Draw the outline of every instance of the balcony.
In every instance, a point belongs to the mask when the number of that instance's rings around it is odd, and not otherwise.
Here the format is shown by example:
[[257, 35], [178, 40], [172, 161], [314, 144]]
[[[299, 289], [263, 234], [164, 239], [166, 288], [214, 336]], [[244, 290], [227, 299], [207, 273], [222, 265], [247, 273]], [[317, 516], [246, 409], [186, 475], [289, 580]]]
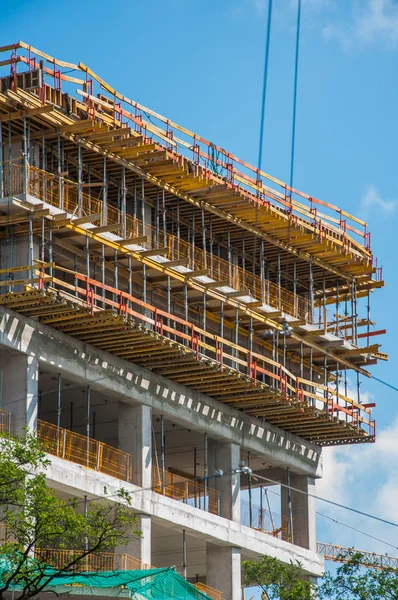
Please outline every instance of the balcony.
[[292, 542], [290, 527], [289, 518], [275, 512], [270, 509], [266, 509], [244, 500], [241, 500], [241, 524], [252, 528], [282, 540]]
[[197, 508], [204, 510], [213, 514], [220, 515], [220, 493], [216, 490], [210, 488], [194, 480], [166, 471], [164, 475], [164, 481], [162, 478], [162, 473], [160, 468], [154, 467], [152, 476], [153, 486], [153, 490], [158, 493]]
[[[123, 553], [105, 552], [98, 552], [89, 555], [69, 569], [74, 573], [91, 572], [103, 572], [119, 570], [144, 570], [157, 568], [142, 562], [142, 561], [128, 554]], [[57, 569], [62, 569], [72, 562], [84, 552], [84, 550], [57, 549], [55, 548], [47, 549], [37, 548], [35, 551], [35, 558]]]
[[107, 474], [127, 482], [132, 482], [133, 478], [132, 474], [133, 470], [133, 457], [127, 453], [108, 445], [98, 441], [46, 422], [38, 420], [38, 425], [37, 434], [44, 450], [53, 455], [93, 470]]
[[[38, 420], [37, 434], [43, 448], [46, 452], [63, 459], [96, 471], [107, 474], [127, 482], [133, 483], [133, 457], [129, 454], [109, 445], [44, 421]], [[161, 469], [154, 467], [152, 476], [153, 486], [153, 491], [202, 510], [219, 515], [220, 511], [219, 492], [185, 477], [165, 471], [163, 480]]]
[[[123, 571], [156, 569], [157, 567], [149, 565], [134, 557], [125, 553], [103, 552], [98, 552], [89, 555], [71, 568], [70, 572], [74, 573], [95, 572], [108, 572], [120, 570]], [[83, 550], [68, 550], [52, 548], [35, 549], [35, 558], [43, 562], [56, 569], [62, 569], [73, 561], [76, 557], [80, 556]], [[223, 596], [221, 592], [202, 583], [197, 583], [193, 585], [200, 591], [213, 600], [223, 600]]]

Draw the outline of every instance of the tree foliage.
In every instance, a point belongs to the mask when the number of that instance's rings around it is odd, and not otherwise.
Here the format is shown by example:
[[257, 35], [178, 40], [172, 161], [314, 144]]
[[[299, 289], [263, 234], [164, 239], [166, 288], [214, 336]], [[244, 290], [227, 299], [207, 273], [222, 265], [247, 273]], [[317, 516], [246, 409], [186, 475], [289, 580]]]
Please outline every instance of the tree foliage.
[[256, 585], [260, 587], [263, 593], [263, 598], [271, 600], [311, 600], [316, 598], [316, 587], [304, 579], [304, 572], [299, 562], [287, 564], [283, 563], [275, 558], [264, 556], [258, 561], [243, 561], [243, 569], [246, 585]]
[[320, 582], [319, 588], [304, 580], [304, 574], [299, 562], [286, 565], [277, 559], [264, 556], [258, 562], [248, 561], [243, 562], [246, 585], [250, 586], [257, 585], [262, 589], [264, 600], [330, 600], [398, 600], [398, 570], [391, 568], [376, 569], [364, 567], [365, 558], [362, 554], [352, 551], [347, 563], [340, 566], [335, 573], [327, 572]]
[[326, 573], [321, 586], [319, 596], [323, 600], [398, 600], [398, 570], [390, 568], [385, 568], [381, 570], [361, 567], [364, 564], [365, 560], [362, 554], [353, 552], [348, 562], [340, 566], [334, 574], [330, 572]]
[[[41, 450], [38, 440], [34, 435], [27, 433], [25, 438], [0, 437], [0, 549], [2, 574], [0, 578], [0, 600], [5, 597], [6, 592], [16, 587], [15, 600], [28, 600], [44, 589], [49, 590], [55, 575], [82, 569], [92, 555], [99, 552], [112, 551], [119, 545], [125, 545], [133, 535], [141, 535], [137, 530], [136, 519], [129, 508], [130, 497], [124, 490], [120, 490], [115, 497], [110, 497], [108, 491], [104, 489], [103, 498], [85, 503], [81, 498], [64, 498], [48, 487], [46, 481], [47, 455]], [[52, 559], [48, 549], [64, 550], [63, 554], [57, 553], [56, 569], [50, 573], [47, 568]]]

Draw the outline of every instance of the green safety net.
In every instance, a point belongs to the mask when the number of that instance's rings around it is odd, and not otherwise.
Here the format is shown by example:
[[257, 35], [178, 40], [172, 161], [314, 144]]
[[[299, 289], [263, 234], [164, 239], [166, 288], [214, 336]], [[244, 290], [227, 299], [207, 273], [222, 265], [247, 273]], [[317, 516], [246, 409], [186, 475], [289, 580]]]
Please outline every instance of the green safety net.
[[[33, 558], [30, 567], [32, 574], [39, 574], [43, 583], [49, 578], [53, 577], [43, 591], [52, 592], [58, 594], [107, 596], [128, 598], [138, 600], [204, 600], [209, 597], [189, 583], [172, 568], [140, 570], [129, 570], [123, 571], [119, 570], [104, 572], [87, 572], [74, 574], [69, 572], [62, 573], [50, 567], [39, 566]], [[4, 557], [0, 562], [0, 577], [1, 583], [8, 579], [13, 569], [9, 561]], [[16, 590], [23, 588], [23, 580], [10, 586], [10, 590]]]

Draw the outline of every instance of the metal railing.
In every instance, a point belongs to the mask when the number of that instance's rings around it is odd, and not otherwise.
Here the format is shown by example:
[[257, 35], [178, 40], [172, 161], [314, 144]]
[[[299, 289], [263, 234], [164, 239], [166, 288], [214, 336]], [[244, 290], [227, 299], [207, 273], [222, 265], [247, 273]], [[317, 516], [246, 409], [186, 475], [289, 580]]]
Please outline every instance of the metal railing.
[[207, 596], [213, 600], [223, 600], [223, 593], [205, 584], [198, 582], [194, 586], [200, 591], [207, 595]]
[[11, 434], [13, 429], [12, 424], [12, 415], [9, 411], [0, 410], [0, 433], [4, 433]]
[[[193, 168], [193, 174], [216, 185], [221, 184], [240, 193], [244, 202], [264, 207], [297, 225], [348, 248], [352, 246], [357, 254], [366, 259], [371, 260], [370, 236], [365, 222], [334, 205], [318, 199], [294, 188], [216, 145], [208, 140], [145, 106], [119, 93], [82, 63], [72, 66], [72, 70], [81, 71], [86, 79], [72, 77], [61, 72], [60, 65], [72, 64], [58, 61], [21, 41], [12, 46], [11, 61], [2, 61], [7, 65], [14, 62], [23, 61], [31, 68], [42, 59], [50, 66], [44, 69], [45, 76], [37, 95], [44, 100], [47, 86], [45, 79], [49, 78], [54, 95], [53, 102], [63, 108], [62, 81], [68, 81], [83, 87], [67, 100], [75, 111], [79, 95], [85, 104], [79, 103], [80, 108], [86, 107], [87, 118], [93, 119], [97, 118], [120, 129], [121, 125], [127, 125], [143, 138], [143, 143], [149, 144], [179, 165], [187, 167], [188, 162]], [[235, 123], [242, 125], [239, 109]], [[9, 52], [11, 46], [5, 46], [0, 50]], [[347, 231], [354, 235], [359, 241], [347, 236]]]
[[[241, 267], [161, 229], [148, 224], [143, 225], [141, 219], [125, 214], [125, 230], [122, 234], [127, 238], [147, 238], [139, 242], [139, 247], [144, 250], [162, 249], [162, 256], [172, 261], [186, 259], [188, 268], [196, 272], [207, 269], [209, 278], [219, 281], [235, 290], [247, 290], [247, 294], [273, 308], [308, 323], [317, 325], [319, 329], [351, 341], [353, 337], [352, 328], [346, 327], [346, 319], [335, 322], [335, 309], [324, 308], [321, 297], [314, 298], [313, 311], [306, 295], [298, 295], [288, 290]], [[28, 193], [56, 207], [61, 208], [71, 215], [78, 216], [78, 204], [79, 192], [77, 183], [33, 166], [28, 166]], [[108, 204], [105, 212], [103, 201], [81, 191], [81, 216], [101, 214], [101, 225], [122, 223], [122, 212], [115, 207]], [[23, 192], [23, 166], [15, 161], [6, 162], [3, 174], [5, 192], [16, 195]], [[376, 268], [376, 280], [381, 278], [381, 268]]]
[[[128, 554], [124, 554], [111, 552], [96, 552], [88, 555], [74, 565], [70, 567], [70, 571], [78, 573], [83, 572], [99, 572], [121, 570], [145, 570], [155, 568]], [[45, 548], [35, 548], [35, 558], [57, 569], [63, 569], [72, 563], [84, 553], [84, 549], [73, 550], [69, 549]]]
[[[203, 329], [190, 322], [151, 305], [125, 292], [102, 283], [87, 276], [58, 266], [53, 263], [49, 267], [44, 263], [36, 272], [38, 285], [42, 288], [48, 283], [56, 289], [63, 289], [81, 299], [93, 310], [112, 309], [127, 318], [132, 318], [143, 326], [159, 335], [194, 349], [197, 361], [205, 358], [213, 360], [220, 370], [227, 367], [243, 373], [255, 383], [264, 382], [287, 399], [291, 398], [324, 411], [330, 415], [344, 420], [358, 429], [363, 425], [367, 426], [369, 435], [374, 435], [375, 424], [371, 417], [371, 409], [342, 394], [336, 389], [296, 376], [280, 363], [265, 355], [259, 354]], [[75, 285], [70, 284], [60, 278], [69, 273], [75, 281]], [[50, 268], [54, 275], [47, 275], [46, 270]], [[10, 287], [15, 283], [9, 280]], [[55, 277], [58, 271], [61, 277]]]
[[[269, 280], [262, 280], [259, 276], [171, 234], [147, 224], [143, 225], [141, 219], [125, 214], [125, 231], [121, 232], [124, 237], [147, 237], [139, 244], [144, 250], [162, 249], [162, 255], [170, 260], [187, 259], [190, 270], [200, 270], [207, 269], [209, 278], [223, 282], [235, 290], [247, 290], [248, 295], [292, 316], [313, 323], [309, 299], [293, 293]], [[104, 211], [103, 201], [81, 191], [81, 205], [79, 209], [79, 187], [77, 183], [29, 165], [28, 170], [28, 193], [72, 215], [79, 216], [86, 216], [94, 214], [101, 214], [101, 225], [122, 223], [122, 212], [108, 203]], [[9, 195], [23, 193], [23, 166], [13, 162], [4, 171], [4, 185]], [[164, 255], [164, 248], [169, 250]]]
[[44, 450], [49, 453], [69, 461], [100, 472], [110, 475], [128, 482], [132, 482], [133, 462], [133, 457], [129, 454], [106, 444], [71, 431], [46, 422], [38, 419], [38, 427], [37, 434]]
[[[141, 561], [141, 560], [126, 553], [100, 552], [90, 554], [68, 569], [72, 573], [95, 572], [106, 572], [118, 570], [126, 571], [135, 570], [148, 570], [157, 568]], [[63, 569], [70, 564], [84, 552], [84, 550], [69, 550], [53, 548], [44, 548], [46, 549], [35, 548], [35, 558], [48, 565], [56, 569]], [[205, 584], [199, 582], [194, 584], [197, 589], [205, 594], [213, 600], [223, 600], [223, 596], [221, 592]]]
[[152, 487], [155, 492], [166, 496], [194, 507], [204, 510], [213, 514], [220, 515], [220, 494], [217, 490], [207, 487], [200, 483], [191, 479], [166, 471], [164, 473], [164, 479], [163, 481], [161, 468], [153, 467], [153, 482]]

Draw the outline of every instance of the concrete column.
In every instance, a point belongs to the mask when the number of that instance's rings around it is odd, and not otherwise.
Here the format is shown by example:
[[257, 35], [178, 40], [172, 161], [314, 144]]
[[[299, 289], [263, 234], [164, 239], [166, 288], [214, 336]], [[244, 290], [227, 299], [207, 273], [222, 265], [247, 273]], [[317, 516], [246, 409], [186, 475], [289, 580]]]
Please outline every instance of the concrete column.
[[[136, 529], [141, 532], [141, 536], [135, 535], [126, 545], [116, 547], [115, 552], [117, 555], [117, 567], [122, 568], [133, 569], [138, 567], [128, 563], [128, 556], [131, 556], [139, 560], [146, 565], [151, 565], [151, 516], [140, 514], [137, 517], [137, 524]], [[126, 560], [125, 564], [121, 564], [123, 560]], [[127, 554], [127, 557], [122, 556]]]
[[[316, 513], [315, 498], [307, 496], [307, 494], [315, 495], [315, 478], [290, 473], [292, 515], [293, 537], [294, 544], [310, 550], [316, 553]], [[282, 505], [282, 514], [285, 518], [287, 524], [289, 516], [288, 489], [285, 487], [281, 487]], [[294, 491], [294, 488], [301, 491]]]
[[[208, 471], [210, 478], [208, 481], [208, 488], [217, 489], [220, 493], [220, 515], [236, 522], [240, 522], [240, 475], [232, 472], [239, 467], [240, 459], [240, 446], [234, 443], [220, 442], [213, 440], [209, 440], [208, 447]], [[220, 469], [225, 473], [220, 477], [210, 477], [214, 472]]]
[[240, 549], [235, 547], [221, 546], [208, 542], [206, 545], [206, 584], [222, 592], [225, 599], [232, 600], [241, 600], [241, 556]]
[[133, 456], [133, 483], [147, 489], [151, 487], [152, 483], [152, 408], [144, 405], [130, 405], [119, 401], [118, 412], [118, 445], [119, 449], [129, 453]]
[[34, 357], [20, 353], [16, 354], [9, 354], [5, 353], [4, 357], [2, 378], [3, 382], [2, 391], [2, 408], [11, 413], [12, 417], [13, 434], [22, 434], [25, 426], [34, 431], [37, 427], [38, 405], [38, 360]]

